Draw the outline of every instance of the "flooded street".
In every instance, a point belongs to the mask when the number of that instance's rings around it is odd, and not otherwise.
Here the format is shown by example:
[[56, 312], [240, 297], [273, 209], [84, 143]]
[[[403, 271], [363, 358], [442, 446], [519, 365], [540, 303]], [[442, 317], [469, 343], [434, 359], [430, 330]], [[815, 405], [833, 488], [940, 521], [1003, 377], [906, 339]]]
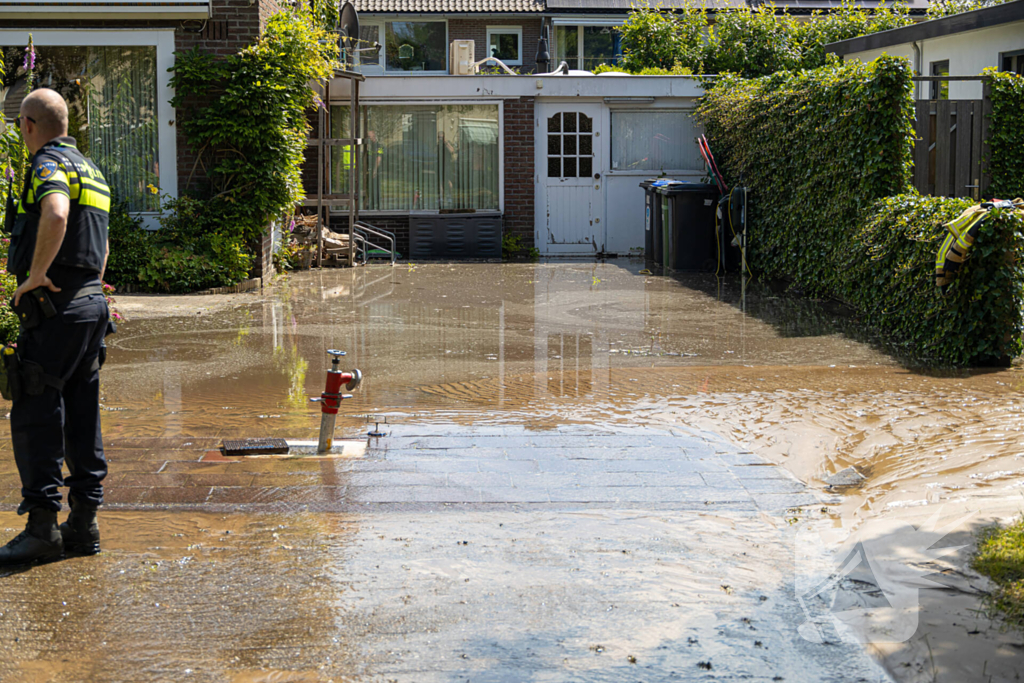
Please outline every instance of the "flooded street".
[[[836, 637], [827, 656], [799, 634], [812, 594], [801, 595], [799, 534], [815, 533], [831, 553], [850, 532], [965, 519], [937, 547], [964, 546], [978, 528], [1024, 509], [1022, 369], [922, 371], [904, 364], [841, 309], [755, 287], [742, 297], [739, 282], [700, 275], [645, 275], [641, 260], [603, 263], [423, 264], [290, 274], [259, 293], [202, 297], [119, 296], [117, 305], [128, 318], [112, 338], [102, 380], [104, 432], [111, 460], [108, 504], [100, 513], [105, 553], [0, 576], [0, 680], [479, 681], [753, 680], [758, 681], [1012, 681], [1021, 676], [1022, 635], [1004, 632], [980, 612], [985, 581], [967, 568], [969, 547], [915, 566], [943, 586], [919, 590], [913, 635], [864, 646], [882, 668]], [[222, 439], [268, 436], [316, 440], [321, 413], [308, 399], [322, 392], [330, 347], [348, 351], [342, 369], [360, 368], [364, 383], [340, 409], [337, 432], [357, 445], [376, 421], [393, 435], [340, 460], [226, 460], [213, 453]], [[24, 522], [13, 513], [20, 498], [6, 423], [0, 436], [0, 527], [11, 533]], [[878, 596], [846, 584], [839, 588], [870, 607]]]

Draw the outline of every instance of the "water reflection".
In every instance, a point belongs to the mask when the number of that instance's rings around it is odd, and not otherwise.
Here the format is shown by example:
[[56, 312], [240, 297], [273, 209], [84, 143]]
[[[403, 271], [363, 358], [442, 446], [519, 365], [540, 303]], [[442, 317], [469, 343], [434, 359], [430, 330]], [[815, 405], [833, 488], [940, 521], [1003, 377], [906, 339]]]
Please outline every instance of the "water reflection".
[[107, 428], [124, 435], [311, 435], [315, 430], [316, 409], [305, 400], [322, 392], [328, 347], [348, 350], [346, 365], [362, 369], [366, 379], [355, 400], [344, 403], [343, 427], [361, 430], [360, 414], [390, 413], [414, 420], [417, 414], [474, 408], [483, 420], [529, 412], [550, 401], [602, 401], [624, 390], [610, 374], [616, 368], [694, 367], [756, 365], [895, 365], [888, 356], [845, 332], [856, 327], [849, 319], [816, 303], [783, 298], [752, 289], [741, 302], [741, 283], [700, 276], [670, 278], [640, 274], [641, 262], [623, 260], [606, 263], [472, 264], [425, 264], [292, 274], [258, 297], [240, 298], [240, 305], [211, 314], [128, 320], [112, 342], [104, 383]]

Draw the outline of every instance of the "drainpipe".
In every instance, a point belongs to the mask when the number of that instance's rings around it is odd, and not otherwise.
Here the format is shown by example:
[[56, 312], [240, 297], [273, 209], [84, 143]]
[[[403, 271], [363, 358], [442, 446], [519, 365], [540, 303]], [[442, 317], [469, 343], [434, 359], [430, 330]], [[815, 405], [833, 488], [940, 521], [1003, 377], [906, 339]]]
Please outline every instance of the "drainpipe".
[[541, 28], [536, 57], [535, 59], [536, 63], [535, 73], [547, 73], [550, 68], [550, 63], [551, 59], [549, 51], [549, 44], [547, 36], [547, 22], [546, 18], [542, 18]]
[[[923, 56], [921, 47], [918, 41], [912, 42], [912, 47], [914, 51], [914, 65], [915, 75], [919, 76], [923, 75], [922, 71], [923, 67]], [[915, 84], [914, 92], [915, 100], [920, 99], [920, 89], [923, 82], [917, 81]]]

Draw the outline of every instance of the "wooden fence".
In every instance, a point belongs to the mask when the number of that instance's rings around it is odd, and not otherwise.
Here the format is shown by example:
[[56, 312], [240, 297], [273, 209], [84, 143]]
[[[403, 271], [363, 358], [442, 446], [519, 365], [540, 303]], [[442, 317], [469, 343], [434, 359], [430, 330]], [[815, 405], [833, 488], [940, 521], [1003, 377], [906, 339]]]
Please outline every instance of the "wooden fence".
[[[986, 195], [990, 179], [985, 160], [988, 137], [988, 125], [992, 112], [988, 83], [984, 83], [984, 97], [980, 100], [920, 100], [916, 102], [916, 136], [914, 154], [914, 185], [920, 193], [934, 196], [969, 197], [977, 199]], [[949, 80], [983, 80], [977, 77], [915, 77], [914, 81]]]

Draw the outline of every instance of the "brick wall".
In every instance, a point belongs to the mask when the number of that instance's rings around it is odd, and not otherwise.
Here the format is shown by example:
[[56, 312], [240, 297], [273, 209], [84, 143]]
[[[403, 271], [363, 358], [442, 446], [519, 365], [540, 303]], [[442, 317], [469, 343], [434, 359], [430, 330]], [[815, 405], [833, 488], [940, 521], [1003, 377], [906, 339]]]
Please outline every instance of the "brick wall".
[[487, 19], [463, 18], [448, 18], [448, 34], [449, 42], [456, 40], [475, 40], [475, 60], [481, 60], [488, 56], [486, 32], [488, 26], [517, 26], [522, 28], [522, 56], [523, 66], [514, 68], [524, 73], [534, 72], [536, 65], [536, 56], [541, 27], [541, 18], [514, 16], [508, 18], [494, 17]]
[[[267, 20], [283, 6], [278, 0], [255, 0], [251, 5], [249, 0], [212, 0], [212, 18], [200, 29], [187, 29], [179, 28], [175, 31], [175, 51], [187, 51], [197, 47], [202, 50], [218, 56], [228, 56], [255, 42], [261, 32], [265, 29]], [[190, 149], [180, 126], [177, 126], [177, 137], [179, 192], [183, 192], [201, 182], [203, 177], [202, 166], [196, 166], [196, 154]], [[177, 115], [180, 120], [182, 113], [179, 109]]]
[[504, 100], [504, 232], [521, 236], [527, 246], [534, 246], [535, 216], [535, 163], [534, 142], [535, 134], [534, 111], [535, 97], [522, 97], [516, 100]]

